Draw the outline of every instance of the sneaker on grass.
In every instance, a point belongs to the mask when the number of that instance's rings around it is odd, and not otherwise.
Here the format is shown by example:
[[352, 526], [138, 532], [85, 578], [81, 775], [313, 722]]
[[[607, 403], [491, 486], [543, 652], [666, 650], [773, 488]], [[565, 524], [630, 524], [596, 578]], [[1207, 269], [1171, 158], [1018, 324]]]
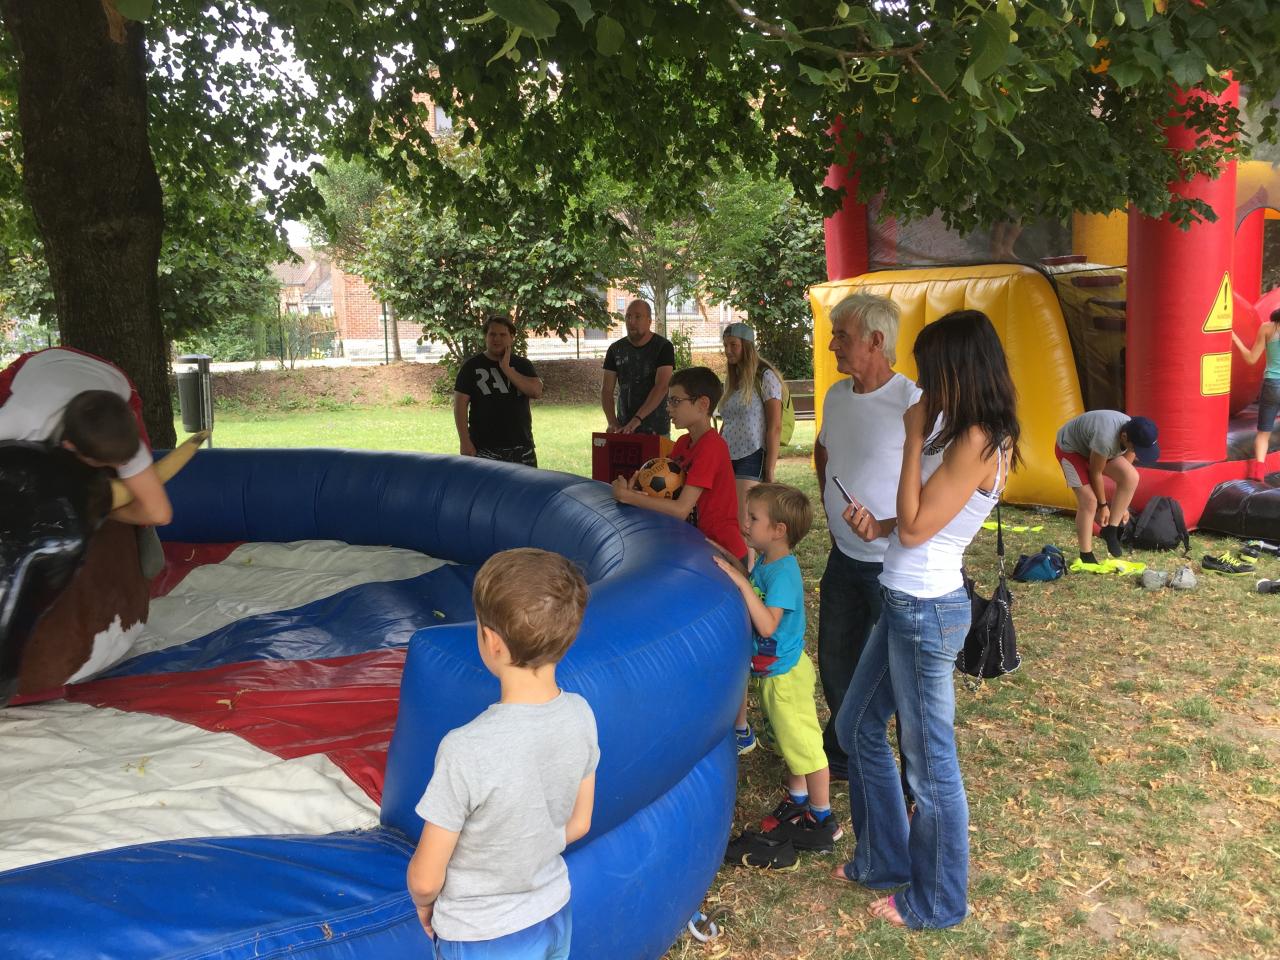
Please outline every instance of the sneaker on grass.
[[742, 756], [750, 752], [756, 748], [757, 744], [757, 739], [752, 728], [749, 725], [744, 733], [735, 729], [735, 737], [738, 756]]
[[1261, 579], [1257, 581], [1256, 588], [1256, 592], [1263, 594], [1280, 594], [1280, 580]]
[[1171, 577], [1168, 572], [1147, 569], [1141, 574], [1141, 584], [1144, 589], [1150, 591], [1158, 591], [1169, 585]]
[[797, 855], [794, 845], [788, 840], [780, 838], [773, 838], [760, 834], [747, 831], [732, 840], [728, 845], [725, 855], [725, 862], [731, 864], [780, 871], [789, 871], [797, 868]]
[[829, 815], [819, 823], [811, 812], [806, 812], [797, 820], [780, 823], [776, 828], [766, 834], [769, 838], [790, 840], [796, 850], [813, 852], [828, 853], [834, 851], [834, 845], [843, 835], [843, 831], [834, 815]]
[[769, 833], [777, 828], [780, 824], [797, 821], [805, 815], [809, 809], [807, 802], [802, 804], [794, 802], [788, 792], [784, 791], [783, 798], [771, 813], [763, 818], [761, 822], [761, 828], [765, 833]]
[[1256, 569], [1255, 564], [1235, 557], [1230, 551], [1225, 551], [1217, 556], [1205, 555], [1202, 559], [1201, 564], [1203, 569], [1228, 575], [1244, 575], [1253, 573]]

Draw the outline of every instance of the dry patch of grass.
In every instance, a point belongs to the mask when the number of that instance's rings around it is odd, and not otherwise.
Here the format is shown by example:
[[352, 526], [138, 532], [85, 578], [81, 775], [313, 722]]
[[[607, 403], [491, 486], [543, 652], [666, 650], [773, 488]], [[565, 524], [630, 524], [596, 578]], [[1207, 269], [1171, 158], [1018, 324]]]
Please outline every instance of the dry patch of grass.
[[[971, 917], [951, 932], [909, 933], [889, 928], [866, 915], [872, 893], [827, 880], [829, 870], [852, 852], [853, 837], [840, 841], [836, 856], [804, 855], [796, 872], [774, 875], [737, 868], [723, 868], [708, 896], [708, 905], [724, 910], [724, 937], [705, 946], [683, 936], [667, 957], [838, 960], [849, 958], [1230, 958], [1280, 957], [1280, 597], [1252, 594], [1254, 577], [1224, 577], [1199, 571], [1199, 556], [1233, 546], [1230, 540], [1195, 536], [1191, 555], [1201, 586], [1196, 592], [1143, 592], [1132, 579], [1070, 574], [1054, 584], [1015, 584], [1015, 616], [1025, 665], [1019, 673], [957, 695], [957, 737], [971, 808]], [[758, 749], [742, 763], [734, 831], [753, 826], [774, 803], [783, 769], [780, 759]], [[1005, 522], [1045, 528], [1005, 538], [1013, 556], [1054, 542], [1067, 551], [1075, 545], [1071, 518], [1010, 509]], [[820, 525], [797, 551], [809, 590], [809, 651], [816, 643], [816, 590], [829, 544]], [[969, 551], [970, 567], [987, 590], [995, 578], [994, 534], [984, 532]], [[816, 485], [806, 459], [786, 462], [780, 478], [807, 490], [817, 506]], [[1135, 558], [1165, 570], [1179, 562], [1171, 554], [1142, 553]], [[1258, 576], [1280, 577], [1280, 560], [1263, 558]], [[836, 791], [836, 812], [848, 823], [847, 793]]]

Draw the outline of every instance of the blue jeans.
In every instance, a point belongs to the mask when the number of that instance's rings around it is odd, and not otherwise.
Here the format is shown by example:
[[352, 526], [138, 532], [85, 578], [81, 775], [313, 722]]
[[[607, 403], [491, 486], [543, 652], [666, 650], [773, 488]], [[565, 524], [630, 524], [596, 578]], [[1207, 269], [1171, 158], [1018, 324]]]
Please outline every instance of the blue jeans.
[[[907, 886], [894, 897], [898, 911], [910, 928], [945, 928], [959, 923], [966, 916], [969, 856], [967, 803], [954, 741], [954, 662], [971, 623], [971, 603], [963, 589], [930, 600], [883, 588], [883, 612], [866, 645], [837, 720], [837, 734], [849, 757], [850, 804], [857, 842], [853, 859], [845, 868], [849, 878], [876, 890]], [[908, 824], [901, 783], [887, 739], [887, 724], [896, 709], [900, 720], [900, 750], [917, 807]]]
[[570, 948], [572, 925], [570, 904], [566, 904], [560, 911], [544, 920], [518, 931], [492, 940], [474, 941], [448, 941], [437, 937], [434, 946], [436, 960], [568, 960]]

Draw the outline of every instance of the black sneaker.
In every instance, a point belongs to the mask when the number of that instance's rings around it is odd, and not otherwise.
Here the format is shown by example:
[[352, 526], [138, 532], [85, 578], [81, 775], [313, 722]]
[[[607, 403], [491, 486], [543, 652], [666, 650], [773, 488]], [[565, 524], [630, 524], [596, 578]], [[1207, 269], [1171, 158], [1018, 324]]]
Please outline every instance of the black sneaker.
[[1280, 544], [1271, 541], [1263, 540], [1250, 540], [1247, 544], [1247, 550], [1254, 553], [1263, 552], [1280, 557]]
[[1256, 592], [1263, 594], [1280, 594], [1280, 580], [1261, 579], [1257, 581], [1256, 588]]
[[795, 847], [790, 840], [767, 836], [757, 833], [746, 831], [731, 841], [727, 847], [724, 860], [729, 864], [783, 871], [796, 869], [798, 859]]
[[789, 793], [784, 793], [783, 799], [772, 812], [761, 820], [761, 830], [767, 834], [776, 829], [783, 823], [791, 823], [797, 821], [805, 815], [809, 809], [808, 804], [798, 804], [791, 799]]
[[1230, 575], [1242, 575], [1254, 573], [1257, 567], [1252, 563], [1238, 559], [1226, 550], [1218, 556], [1206, 555], [1202, 558], [1201, 564], [1203, 569]]
[[843, 836], [843, 831], [834, 815], [829, 815], [821, 822], [817, 821], [811, 812], [806, 812], [800, 819], [783, 823], [766, 835], [772, 839], [789, 840], [797, 850], [824, 853], [833, 852], [835, 843]]

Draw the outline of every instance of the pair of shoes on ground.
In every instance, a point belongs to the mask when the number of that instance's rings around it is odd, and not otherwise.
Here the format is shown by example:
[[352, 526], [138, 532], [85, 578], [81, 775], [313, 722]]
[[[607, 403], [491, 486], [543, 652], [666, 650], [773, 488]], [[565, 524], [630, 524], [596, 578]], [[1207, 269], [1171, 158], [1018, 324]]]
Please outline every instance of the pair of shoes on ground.
[[1190, 566], [1181, 566], [1171, 573], [1149, 569], [1144, 571], [1141, 576], [1141, 586], [1148, 591], [1156, 591], [1167, 587], [1179, 590], [1194, 590], [1199, 584]]
[[797, 803], [786, 793], [783, 799], [761, 823], [762, 832], [745, 831], [731, 841], [725, 853], [725, 863], [775, 870], [785, 870], [795, 867], [798, 852], [830, 853], [834, 851], [834, 844], [844, 835], [835, 814], [828, 814], [822, 821], [818, 820], [805, 804]]
[[1225, 551], [1217, 556], [1205, 555], [1201, 562], [1202, 569], [1226, 575], [1247, 575], [1256, 572], [1256, 564], [1250, 561], [1236, 556], [1231, 551]]
[[807, 804], [797, 803], [785, 792], [783, 798], [771, 813], [762, 819], [761, 826], [764, 835], [772, 838], [790, 840], [797, 850], [826, 853], [834, 851], [834, 845], [843, 835], [843, 831], [836, 817], [831, 812], [819, 822]]

